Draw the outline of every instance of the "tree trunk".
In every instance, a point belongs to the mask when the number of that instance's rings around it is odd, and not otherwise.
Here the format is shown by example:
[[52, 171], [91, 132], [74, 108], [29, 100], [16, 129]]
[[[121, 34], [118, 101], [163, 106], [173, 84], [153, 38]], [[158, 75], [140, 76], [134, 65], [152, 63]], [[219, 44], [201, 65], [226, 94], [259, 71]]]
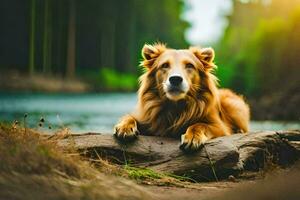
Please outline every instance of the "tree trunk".
[[291, 164], [300, 157], [300, 131], [284, 131], [280, 132], [267, 131], [247, 134], [236, 134], [229, 136], [216, 138], [207, 142], [203, 148], [196, 152], [192, 153], [184, 153], [179, 149], [180, 141], [170, 138], [147, 136], [139, 136], [137, 140], [131, 143], [123, 144], [118, 141], [111, 135], [91, 134], [79, 135], [73, 135], [65, 139], [59, 140], [59, 145], [63, 146], [72, 145], [87, 157], [92, 157], [97, 159], [97, 153], [103, 158], [119, 164], [130, 164], [134, 166], [143, 167], [147, 167], [159, 172], [186, 176], [199, 181], [209, 181], [219, 179], [226, 179], [229, 175], [240, 176], [245, 175], [245, 172], [257, 172], [263, 169], [267, 169], [270, 163], [281, 166], [287, 166]]
[[76, 58], [76, 9], [75, 0], [70, 0], [69, 10], [69, 14], [68, 33], [68, 38], [67, 57], [67, 76], [68, 78], [72, 78], [75, 76]]
[[36, 0], [31, 0], [31, 5], [30, 24], [30, 34], [29, 43], [30, 41], [29, 50], [29, 74], [32, 75], [34, 74], [35, 68], [35, 26], [36, 8]]
[[43, 42], [43, 73], [46, 73], [47, 71], [48, 54], [48, 24], [49, 12], [48, 7], [49, 9], [49, 0], [45, 0], [44, 3], [44, 25]]

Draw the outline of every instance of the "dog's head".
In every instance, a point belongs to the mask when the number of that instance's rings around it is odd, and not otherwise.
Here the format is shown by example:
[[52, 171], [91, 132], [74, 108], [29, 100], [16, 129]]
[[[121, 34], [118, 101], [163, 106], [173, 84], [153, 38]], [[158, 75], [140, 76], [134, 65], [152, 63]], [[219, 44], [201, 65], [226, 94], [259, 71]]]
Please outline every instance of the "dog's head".
[[180, 50], [166, 48], [166, 46], [162, 44], [149, 45], [145, 44], [142, 50], [142, 55], [144, 60], [142, 61], [141, 65], [145, 67], [148, 73], [155, 77], [155, 81], [156, 87], [159, 91], [161, 95], [166, 97], [170, 100], [175, 101], [186, 98], [187, 95], [191, 95], [196, 93], [200, 89], [203, 82], [201, 79], [212, 70], [216, 66], [213, 64], [214, 54], [214, 50], [211, 48], [202, 48], [192, 47], [188, 49], [184, 49]]

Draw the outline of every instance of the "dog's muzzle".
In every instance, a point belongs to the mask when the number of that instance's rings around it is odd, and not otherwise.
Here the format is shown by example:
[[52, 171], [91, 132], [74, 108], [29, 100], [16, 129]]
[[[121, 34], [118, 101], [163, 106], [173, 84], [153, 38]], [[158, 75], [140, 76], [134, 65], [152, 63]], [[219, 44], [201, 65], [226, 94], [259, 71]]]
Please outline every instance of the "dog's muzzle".
[[184, 98], [185, 95], [188, 89], [187, 83], [186, 82], [182, 76], [178, 75], [172, 75], [174, 76], [170, 76], [164, 85], [164, 89], [166, 93], [168, 98], [172, 100], [177, 100], [183, 98]]

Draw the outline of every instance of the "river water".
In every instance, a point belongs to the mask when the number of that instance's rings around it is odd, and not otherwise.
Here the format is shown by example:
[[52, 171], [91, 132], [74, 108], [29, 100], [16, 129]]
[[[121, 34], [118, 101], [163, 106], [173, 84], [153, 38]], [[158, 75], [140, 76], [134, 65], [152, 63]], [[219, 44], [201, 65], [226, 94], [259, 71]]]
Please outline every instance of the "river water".
[[[131, 111], [134, 107], [138, 98], [135, 93], [109, 93], [87, 94], [41, 94], [19, 93], [0, 93], [0, 121], [9, 122], [9, 123], [17, 120], [23, 123], [23, 117], [26, 112], [29, 116], [25, 119], [28, 127], [41, 129], [47, 132], [52, 132], [62, 127], [67, 127], [76, 133], [92, 132], [107, 133], [112, 133], [114, 124], [116, 123], [121, 116]], [[287, 130], [300, 129], [300, 122], [262, 121], [251, 121], [250, 130], [252, 131], [265, 130]], [[39, 127], [39, 121], [42, 116], [45, 120], [43, 127]], [[52, 129], [48, 129], [50, 125]]]

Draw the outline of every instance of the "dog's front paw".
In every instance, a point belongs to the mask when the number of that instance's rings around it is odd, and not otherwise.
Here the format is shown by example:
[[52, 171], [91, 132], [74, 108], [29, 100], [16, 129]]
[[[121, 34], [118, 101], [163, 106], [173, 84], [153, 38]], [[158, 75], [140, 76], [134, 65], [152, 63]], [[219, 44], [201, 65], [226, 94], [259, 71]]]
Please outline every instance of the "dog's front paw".
[[120, 122], [120, 123], [115, 126], [115, 134], [113, 135], [117, 136], [115, 137], [121, 140], [130, 141], [136, 139], [139, 132], [137, 128], [137, 123], [134, 118], [133, 118], [129, 116], [125, 116]]
[[208, 140], [208, 139], [204, 133], [202, 132], [194, 132], [188, 129], [186, 133], [181, 136], [181, 142], [180, 149], [187, 152], [195, 151], [203, 147], [204, 142]]

